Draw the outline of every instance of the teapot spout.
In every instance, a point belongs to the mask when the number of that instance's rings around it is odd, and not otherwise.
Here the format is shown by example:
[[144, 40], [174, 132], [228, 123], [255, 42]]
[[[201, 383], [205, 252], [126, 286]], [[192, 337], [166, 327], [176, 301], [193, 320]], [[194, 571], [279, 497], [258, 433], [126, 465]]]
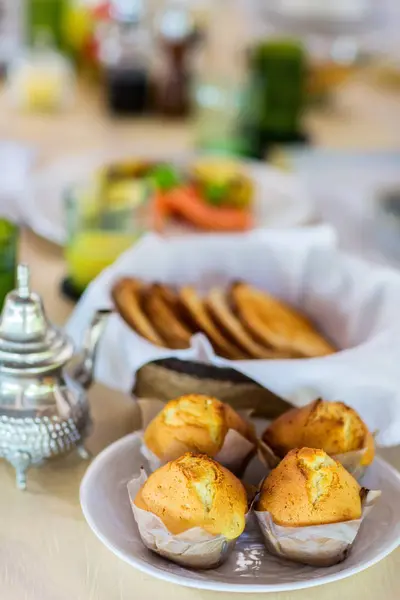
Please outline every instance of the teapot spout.
[[110, 314], [112, 314], [113, 310], [98, 310], [95, 314], [93, 319], [85, 335], [83, 347], [83, 352], [82, 357], [79, 363], [76, 367], [73, 374], [73, 379], [75, 380], [85, 389], [89, 388], [93, 381], [96, 356], [97, 352], [98, 344], [103, 333]]

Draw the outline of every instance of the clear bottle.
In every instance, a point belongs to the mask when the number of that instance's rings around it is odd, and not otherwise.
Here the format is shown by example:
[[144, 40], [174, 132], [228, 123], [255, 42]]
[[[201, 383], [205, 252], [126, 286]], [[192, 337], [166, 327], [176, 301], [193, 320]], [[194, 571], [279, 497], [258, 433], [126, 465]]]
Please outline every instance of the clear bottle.
[[239, 0], [222, 0], [214, 4], [210, 10], [205, 38], [204, 48], [192, 88], [194, 103], [193, 127], [196, 146], [202, 150], [226, 154], [241, 154], [246, 152], [245, 143], [240, 131], [240, 121], [243, 108], [243, 99], [245, 75], [245, 65], [246, 31], [243, 23], [241, 6]]
[[21, 49], [24, 41], [24, 35], [26, 15], [26, 8], [24, 0], [0, 0], [0, 74], [5, 66], [6, 68], [10, 62]]

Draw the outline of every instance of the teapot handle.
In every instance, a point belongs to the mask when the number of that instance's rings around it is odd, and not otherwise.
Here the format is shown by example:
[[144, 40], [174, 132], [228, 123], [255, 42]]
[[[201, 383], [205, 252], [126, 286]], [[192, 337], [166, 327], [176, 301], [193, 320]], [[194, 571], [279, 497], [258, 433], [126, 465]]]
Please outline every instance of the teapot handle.
[[82, 357], [73, 374], [73, 378], [83, 387], [86, 389], [92, 384], [94, 375], [94, 369], [98, 346], [98, 344], [103, 333], [109, 317], [114, 311], [110, 309], [99, 309], [95, 314], [85, 334], [82, 351]]

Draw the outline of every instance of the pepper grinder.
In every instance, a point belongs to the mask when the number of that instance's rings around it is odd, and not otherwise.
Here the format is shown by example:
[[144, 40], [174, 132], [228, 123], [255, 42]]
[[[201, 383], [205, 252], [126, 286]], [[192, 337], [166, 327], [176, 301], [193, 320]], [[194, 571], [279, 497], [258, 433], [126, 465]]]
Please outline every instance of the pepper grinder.
[[190, 98], [190, 78], [188, 61], [190, 52], [197, 38], [194, 23], [188, 10], [182, 3], [175, 0], [168, 3], [161, 15], [158, 27], [160, 45], [163, 51], [161, 72], [156, 83], [157, 105], [159, 112], [165, 115], [175, 117], [185, 116], [189, 112]]

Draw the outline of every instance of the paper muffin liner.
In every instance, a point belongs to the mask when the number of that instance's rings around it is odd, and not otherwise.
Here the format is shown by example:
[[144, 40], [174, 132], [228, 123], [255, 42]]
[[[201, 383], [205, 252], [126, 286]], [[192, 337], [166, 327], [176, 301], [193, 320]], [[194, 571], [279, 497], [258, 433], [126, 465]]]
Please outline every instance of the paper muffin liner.
[[225, 561], [235, 546], [236, 540], [228, 540], [222, 535], [213, 535], [198, 526], [175, 536], [169, 531], [159, 517], [152, 513], [139, 508], [134, 503], [135, 497], [148, 477], [143, 468], [139, 477], [132, 479], [127, 486], [132, 509], [139, 531], [140, 536], [145, 546], [150, 550], [182, 566], [200, 569], [216, 568]]
[[326, 567], [334, 565], [344, 560], [349, 553], [363, 521], [368, 515], [380, 497], [381, 491], [364, 491], [362, 515], [360, 519], [324, 525], [296, 527], [285, 527], [275, 524], [270, 513], [266, 511], [254, 511], [264, 538], [265, 546], [271, 553], [280, 557], [304, 564], [321, 567]]
[[[248, 440], [235, 430], [231, 429], [227, 432], [222, 448], [216, 455], [211, 457], [219, 463], [228, 469], [238, 477], [242, 477], [250, 461], [256, 453], [256, 445]], [[192, 451], [192, 448], [186, 446], [181, 443], [179, 456], [166, 456], [163, 460], [157, 457], [146, 445], [143, 441], [141, 448], [141, 454], [147, 461], [151, 470], [154, 471], [165, 463], [175, 459], [187, 452]], [[144, 432], [141, 432], [143, 440]]]
[[364, 456], [368, 449], [364, 447], [364, 449], [334, 455], [331, 457], [341, 463], [346, 470], [358, 481], [362, 479], [369, 465], [365, 465], [361, 464]]
[[[347, 471], [358, 481], [360, 481], [364, 475], [368, 465], [361, 465], [365, 453], [367, 452], [367, 448], [362, 448], [364, 449], [333, 455], [332, 458], [340, 462]], [[279, 458], [269, 446], [264, 441], [260, 440], [258, 444], [258, 448], [257, 452], [260, 460], [268, 467], [271, 469], [275, 468], [283, 458]]]
[[259, 440], [258, 443], [257, 453], [259, 458], [262, 463], [270, 469], [274, 469], [279, 463], [282, 459], [277, 456], [273, 451], [263, 440]]

